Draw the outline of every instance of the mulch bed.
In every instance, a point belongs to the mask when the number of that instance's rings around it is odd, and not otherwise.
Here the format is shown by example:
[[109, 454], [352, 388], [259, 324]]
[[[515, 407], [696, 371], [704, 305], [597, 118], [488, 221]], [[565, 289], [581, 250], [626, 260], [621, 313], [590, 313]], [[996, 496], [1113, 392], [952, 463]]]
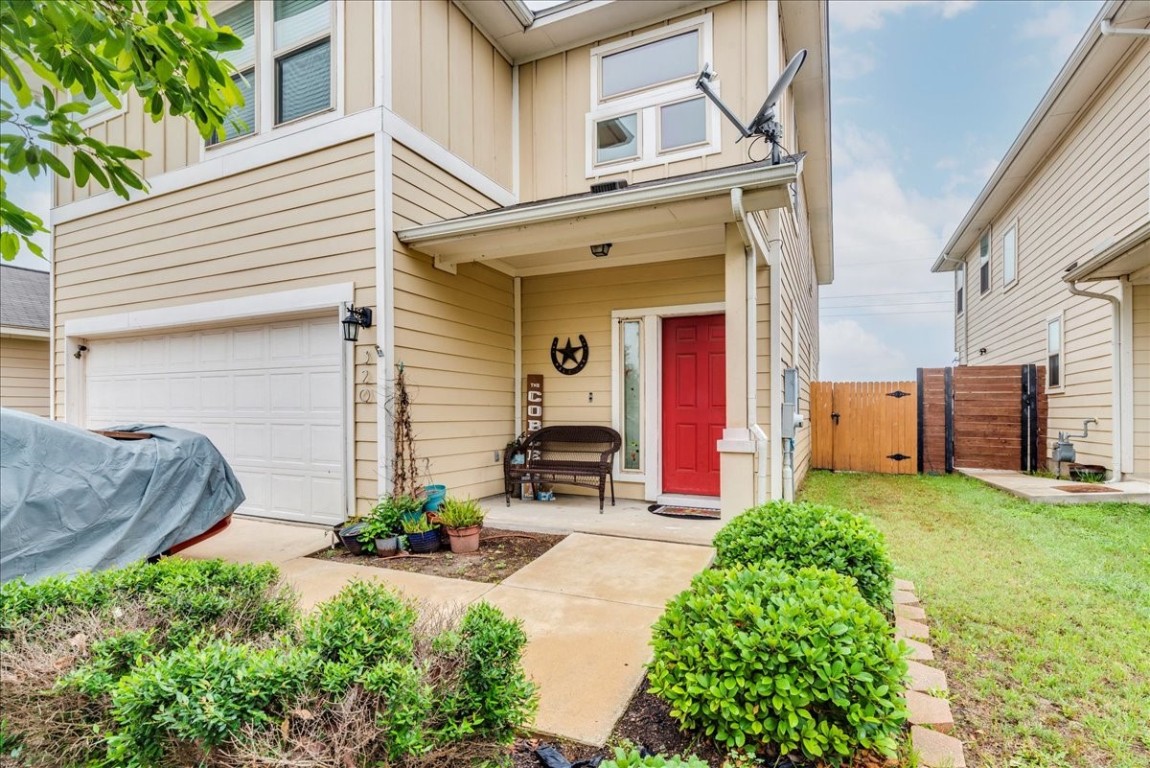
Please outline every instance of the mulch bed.
[[310, 557], [329, 561], [406, 571], [486, 583], [498, 583], [539, 557], [560, 542], [566, 536], [512, 531], [486, 528], [481, 532], [480, 549], [474, 554], [454, 554], [445, 548], [437, 552], [425, 555], [404, 555], [388, 558], [381, 558], [374, 555], [353, 555], [341, 546], [332, 547], [313, 553]]

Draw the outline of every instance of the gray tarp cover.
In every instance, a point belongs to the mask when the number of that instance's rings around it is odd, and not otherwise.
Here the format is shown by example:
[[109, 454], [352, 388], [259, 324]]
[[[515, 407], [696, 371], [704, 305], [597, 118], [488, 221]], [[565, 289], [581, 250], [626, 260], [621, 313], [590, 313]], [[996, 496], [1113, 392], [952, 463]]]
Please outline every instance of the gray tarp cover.
[[173, 427], [134, 425], [114, 429], [153, 433], [153, 439], [118, 441], [72, 426], [7, 409], [0, 411], [0, 582], [22, 576], [33, 582], [49, 575], [115, 567], [148, 558], [203, 533], [235, 510], [245, 499], [242, 488], [224, 458], [205, 436]]

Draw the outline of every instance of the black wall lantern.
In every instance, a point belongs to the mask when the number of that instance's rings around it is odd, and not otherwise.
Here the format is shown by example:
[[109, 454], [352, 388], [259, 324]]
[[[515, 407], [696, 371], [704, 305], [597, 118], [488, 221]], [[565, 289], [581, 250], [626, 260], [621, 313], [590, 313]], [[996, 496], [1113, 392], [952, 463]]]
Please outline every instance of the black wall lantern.
[[352, 304], [348, 306], [348, 313], [342, 321], [344, 341], [355, 342], [358, 340], [360, 326], [361, 327], [367, 328], [372, 326], [372, 310], [369, 308], [357, 308]]
[[600, 243], [590, 245], [590, 250], [593, 256], [599, 258], [608, 256], [610, 250], [612, 246], [612, 243]]

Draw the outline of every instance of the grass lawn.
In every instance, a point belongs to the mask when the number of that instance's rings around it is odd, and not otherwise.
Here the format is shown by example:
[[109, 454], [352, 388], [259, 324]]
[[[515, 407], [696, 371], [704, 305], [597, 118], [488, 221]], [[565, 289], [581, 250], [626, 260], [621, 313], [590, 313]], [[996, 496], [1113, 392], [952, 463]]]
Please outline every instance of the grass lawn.
[[870, 516], [886, 535], [899, 576], [913, 580], [926, 611], [939, 664], [947, 671], [957, 736], [966, 743], [968, 765], [989, 768], [1069, 768], [1150, 766], [1150, 508], [1135, 504], [1033, 505], [961, 476], [920, 477], [811, 472], [800, 498], [856, 510]]

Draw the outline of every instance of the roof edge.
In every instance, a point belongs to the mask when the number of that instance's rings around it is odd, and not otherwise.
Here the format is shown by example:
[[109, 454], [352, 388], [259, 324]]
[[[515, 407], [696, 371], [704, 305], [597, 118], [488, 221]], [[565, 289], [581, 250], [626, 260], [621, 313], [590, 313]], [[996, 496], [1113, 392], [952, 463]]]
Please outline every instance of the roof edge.
[[[1150, 240], [1150, 221], [1147, 221], [1124, 237], [1095, 249], [1094, 255], [1081, 264], [1071, 265], [1062, 279], [1068, 283], [1088, 280], [1090, 274], [1107, 265], [1137, 247]], [[1095, 279], [1115, 279], [1109, 277]]]

